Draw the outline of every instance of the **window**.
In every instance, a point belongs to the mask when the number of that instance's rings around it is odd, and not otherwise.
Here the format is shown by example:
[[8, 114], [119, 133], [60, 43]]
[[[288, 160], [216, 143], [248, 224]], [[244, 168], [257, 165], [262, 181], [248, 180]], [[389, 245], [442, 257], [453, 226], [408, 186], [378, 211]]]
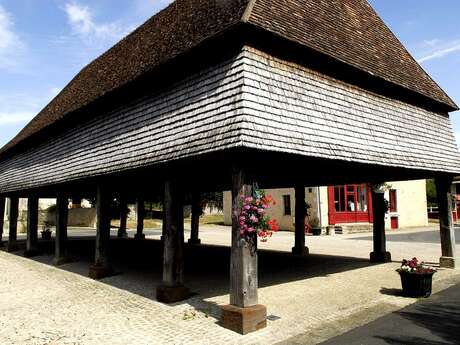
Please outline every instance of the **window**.
[[284, 213], [284, 215], [291, 215], [291, 196], [289, 195], [283, 195]]
[[389, 208], [390, 212], [397, 212], [397, 192], [395, 189], [391, 189], [389, 192]]

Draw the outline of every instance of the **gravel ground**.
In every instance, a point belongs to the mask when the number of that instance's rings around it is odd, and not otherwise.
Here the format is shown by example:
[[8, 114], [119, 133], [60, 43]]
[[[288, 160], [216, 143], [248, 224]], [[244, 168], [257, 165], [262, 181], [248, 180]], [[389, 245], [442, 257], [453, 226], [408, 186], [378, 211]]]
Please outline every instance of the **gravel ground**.
[[[368, 235], [341, 235], [330, 237], [307, 237], [307, 243], [312, 254], [305, 258], [294, 257], [288, 253], [293, 244], [293, 233], [279, 233], [267, 244], [262, 244], [259, 263], [259, 302], [267, 306], [270, 317], [267, 328], [244, 337], [219, 326], [220, 306], [228, 303], [228, 246], [231, 240], [228, 227], [204, 226], [201, 231], [202, 247], [188, 249], [186, 265], [186, 284], [197, 294], [188, 300], [169, 306], [155, 302], [154, 289], [161, 281], [161, 263], [157, 241], [145, 241], [153, 246], [143, 248], [152, 262], [149, 266], [135, 260], [136, 252], [118, 253], [113, 265], [122, 274], [95, 282], [86, 277], [89, 261], [83, 254], [76, 261], [58, 268], [51, 266], [52, 257], [48, 254], [29, 260], [17, 255], [0, 252], [0, 344], [221, 344], [272, 344], [284, 341], [293, 342], [296, 336], [310, 334], [313, 341], [324, 340], [379, 316], [406, 306], [416, 301], [398, 296], [400, 281], [396, 272], [397, 262], [380, 265], [369, 265], [367, 259], [373, 242], [362, 238]], [[440, 253], [440, 243], [388, 241], [388, 247], [395, 260], [415, 256], [427, 261], [438, 261]], [[434, 288], [437, 292], [450, 286], [460, 274], [458, 270], [441, 270], [435, 277]], [[93, 235], [92, 229], [71, 229], [71, 237]], [[146, 230], [147, 238], [159, 238], [160, 230]], [[408, 230], [412, 234], [423, 233], [434, 228]], [[329, 333], [324, 331], [327, 324], [334, 331]]]

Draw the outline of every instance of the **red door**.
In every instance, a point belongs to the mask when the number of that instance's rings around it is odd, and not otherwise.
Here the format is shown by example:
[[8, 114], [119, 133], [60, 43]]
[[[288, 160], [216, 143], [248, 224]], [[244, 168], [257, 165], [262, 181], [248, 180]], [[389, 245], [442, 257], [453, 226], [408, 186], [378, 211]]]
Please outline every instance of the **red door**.
[[328, 186], [329, 212], [329, 224], [332, 225], [343, 223], [357, 223], [372, 222], [372, 205], [371, 192], [369, 186], [366, 184], [362, 184], [358, 185]]

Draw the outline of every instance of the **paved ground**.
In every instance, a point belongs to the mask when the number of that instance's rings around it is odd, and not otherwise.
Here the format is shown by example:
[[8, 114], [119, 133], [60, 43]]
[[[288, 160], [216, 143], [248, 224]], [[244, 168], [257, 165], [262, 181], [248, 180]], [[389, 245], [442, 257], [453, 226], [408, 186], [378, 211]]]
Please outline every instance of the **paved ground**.
[[460, 344], [460, 284], [457, 284], [435, 295], [428, 299], [420, 301], [408, 307], [378, 319], [364, 326], [355, 329], [341, 336], [332, 339], [323, 343], [325, 345], [358, 345], [362, 344], [371, 345], [399, 344], [410, 345], [421, 345], [425, 344], [436, 345]]
[[[432, 231], [405, 232], [403, 233], [392, 233], [388, 236], [387, 240], [390, 242], [410, 242], [433, 243], [439, 243], [439, 230], [434, 230]], [[460, 245], [460, 227], [456, 227], [455, 231], [456, 237], [456, 243]], [[372, 237], [368, 236], [361, 237], [357, 237], [353, 239], [360, 240], [372, 240]]]
[[[71, 229], [71, 254], [78, 260], [59, 268], [51, 266], [52, 255], [44, 255], [32, 260], [0, 251], [0, 344], [225, 344], [271, 344], [288, 340], [287, 344], [294, 343], [296, 337], [307, 332], [313, 344], [330, 338], [365, 322], [371, 321], [388, 312], [395, 311], [416, 301], [399, 296], [400, 279], [394, 271], [399, 264], [369, 265], [367, 259], [372, 246], [371, 241], [361, 239], [363, 235], [347, 235], [331, 237], [308, 237], [307, 241], [312, 255], [306, 258], [294, 257], [287, 253], [293, 245], [293, 233], [278, 233], [270, 243], [261, 245], [259, 264], [259, 301], [268, 307], [270, 318], [267, 329], [245, 336], [238, 335], [219, 326], [220, 306], [228, 303], [228, 274], [230, 233], [227, 227], [203, 227], [201, 235], [204, 245], [198, 248], [186, 247], [186, 283], [196, 295], [184, 302], [169, 306], [155, 302], [154, 289], [161, 281], [161, 250], [159, 241], [111, 241], [114, 267], [123, 274], [97, 282], [86, 278], [94, 244], [92, 239], [76, 240], [95, 233], [87, 229]], [[397, 260], [416, 255], [426, 261], [437, 261], [440, 253], [439, 243], [401, 242], [389, 241], [389, 248]], [[435, 277], [434, 290], [439, 291], [457, 282], [458, 271], [441, 270]], [[148, 230], [148, 238], [157, 239], [160, 234], [160, 230]], [[428, 232], [434, 229], [419, 229], [419, 232]]]

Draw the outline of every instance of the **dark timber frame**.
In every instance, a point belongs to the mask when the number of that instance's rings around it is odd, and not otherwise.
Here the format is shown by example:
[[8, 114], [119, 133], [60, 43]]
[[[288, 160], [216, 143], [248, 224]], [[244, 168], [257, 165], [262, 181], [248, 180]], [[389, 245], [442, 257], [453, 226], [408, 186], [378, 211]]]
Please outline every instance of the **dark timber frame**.
[[193, 245], [197, 245], [201, 244], [201, 240], [199, 238], [199, 225], [200, 217], [202, 213], [201, 200], [200, 193], [196, 192], [192, 192], [191, 219], [191, 235], [189, 240], [188, 241], [189, 244]]
[[95, 256], [95, 260], [94, 264], [90, 266], [89, 272], [89, 276], [94, 279], [99, 279], [113, 275], [114, 272], [110, 264], [109, 259], [110, 222], [110, 194], [109, 190], [106, 186], [100, 185], [97, 188], [96, 207], [97, 216], [96, 237]]
[[[214, 6], [214, 2], [196, 2], [198, 7], [188, 6], [194, 1], [180, 1], [160, 13], [156, 19], [147, 21], [145, 26], [85, 69], [29, 126], [0, 153], [0, 197], [10, 197], [8, 250], [17, 250], [18, 197], [56, 195], [56, 188], [70, 196], [97, 192], [97, 227], [94, 262], [89, 271], [90, 277], [98, 279], [113, 274], [109, 259], [110, 229], [110, 198], [125, 191], [122, 186], [129, 180], [137, 203], [137, 239], [143, 239], [144, 199], [153, 181], [158, 181], [156, 188], [164, 187], [163, 266], [163, 283], [157, 289], [157, 300], [168, 303], [187, 298], [190, 292], [184, 285], [184, 239], [183, 206], [185, 193], [232, 190], [232, 233], [230, 279], [230, 304], [222, 308], [222, 320], [225, 327], [244, 334], [266, 326], [266, 308], [258, 302], [257, 238], [242, 238], [238, 219], [240, 194], [250, 194], [256, 181], [261, 188], [296, 188], [296, 230], [294, 254], [306, 254], [304, 227], [305, 221], [305, 186], [409, 180], [436, 177], [440, 209], [440, 226], [442, 246], [441, 266], [454, 267], [457, 263], [450, 207], [450, 179], [460, 167], [458, 154], [447, 114], [457, 107], [430, 81], [422, 94], [416, 80], [430, 80], [408, 55], [406, 62], [413, 67], [406, 70], [399, 57], [388, 59], [395, 63], [396, 68], [382, 68], [386, 72], [398, 72], [389, 79], [370, 70], [383, 65], [371, 61], [369, 52], [357, 57], [354, 50], [369, 42], [356, 40], [337, 55], [327, 55], [338, 49], [319, 50], [310, 44], [320, 36], [304, 37], [297, 32], [312, 21], [301, 13], [294, 23], [283, 19], [290, 11], [277, 11], [278, 21], [263, 20], [275, 15], [269, 10], [276, 2], [267, 1], [261, 9], [252, 1], [225, 1], [226, 6]], [[392, 144], [382, 127], [388, 124], [373, 110], [380, 106], [396, 122], [403, 116], [423, 110], [419, 118], [432, 120], [409, 131], [410, 121], [401, 121], [394, 134], [415, 132], [414, 137], [404, 146], [385, 151], [378, 145], [366, 144], [375, 133], [381, 132], [379, 139]], [[363, 113], [369, 132], [366, 137], [361, 130], [347, 137], [347, 145], [337, 145], [327, 140], [332, 135], [325, 114], [354, 123], [355, 113], [348, 119], [339, 111], [366, 102], [377, 102]], [[370, 257], [373, 262], [384, 262], [390, 260], [385, 241], [383, 194], [378, 189], [374, 194], [374, 249]], [[306, 91], [318, 94], [301, 107], [288, 103], [273, 106], [271, 97], [284, 98], [289, 88], [301, 88], [290, 82], [308, 85], [301, 78], [309, 76], [311, 83]], [[61, 197], [55, 253], [65, 252], [66, 215]], [[284, 75], [284, 69], [271, 69], [277, 62], [262, 55], [283, 60], [302, 76]], [[343, 92], [359, 100], [347, 102], [339, 109], [334, 94]], [[192, 212], [192, 242], [198, 239], [198, 212]], [[405, 49], [384, 30], [385, 42], [393, 41], [393, 51]], [[278, 87], [281, 82], [264, 76], [279, 73], [289, 84]], [[315, 115], [317, 128], [312, 132], [307, 117]], [[431, 124], [436, 124], [437, 131], [422, 140]], [[327, 83], [341, 88], [322, 95]], [[405, 152], [418, 138], [421, 144], [412, 152]], [[274, 86], [267, 96], [255, 92], [265, 91], [263, 85]], [[296, 90], [290, 101], [296, 102], [302, 98]], [[366, 19], [380, 25], [373, 12]], [[157, 42], [161, 49], [152, 49], [146, 42]], [[265, 104], [250, 100], [247, 95], [264, 100]], [[407, 75], [418, 77], [405, 80], [396, 80]], [[82, 145], [66, 145], [68, 139]], [[332, 6], [328, 1], [311, 3]], [[440, 145], [432, 138], [441, 135]], [[317, 12], [330, 15], [336, 11], [322, 11]], [[383, 37], [376, 37], [377, 49]], [[327, 114], [327, 108], [341, 115]], [[399, 108], [414, 105], [401, 113]], [[206, 16], [195, 16], [197, 9]], [[357, 1], [356, 5], [359, 10], [364, 3]], [[253, 54], [245, 48], [261, 51]], [[123, 235], [123, 218], [119, 234]], [[316, 92], [309, 91], [318, 83]], [[430, 97], [431, 92], [442, 97]], [[305, 124], [299, 123], [305, 114]]]
[[4, 246], [3, 241], [3, 233], [4, 225], [5, 207], [5, 203], [6, 201], [4, 197], [0, 197], [0, 247], [2, 247]]
[[145, 201], [143, 197], [138, 197], [136, 202], [137, 222], [137, 231], [135, 235], [135, 239], [145, 239], [145, 234], [143, 233], [144, 229], [145, 208]]
[[38, 224], [39, 198], [36, 196], [29, 196], [28, 200], [27, 213], [27, 232], [26, 249], [24, 255], [27, 257], [31, 257], [35, 256], [39, 254], [38, 241]]
[[391, 262], [391, 254], [386, 251], [385, 217], [386, 211], [386, 205], [384, 195], [385, 189], [384, 184], [376, 184], [372, 186], [372, 196], [373, 218], [373, 252], [370, 253], [370, 261], [374, 263], [380, 263]]
[[306, 212], [305, 187], [301, 185], [296, 185], [295, 188], [295, 245], [292, 249], [292, 253], [298, 255], [308, 255], [309, 251], [308, 247], [305, 246], [305, 221], [307, 213]]
[[19, 249], [17, 241], [17, 227], [19, 207], [19, 198], [15, 196], [9, 197], [9, 237], [7, 247], [7, 252], [13, 252]]
[[452, 177], [448, 176], [444, 176], [435, 179], [438, 203], [441, 242], [442, 256], [440, 259], [440, 266], [446, 268], [456, 268], [459, 266], [460, 262], [459, 258], [457, 257], [456, 248], [455, 231], [452, 216], [452, 204], [453, 200], [452, 195]]
[[58, 193], [56, 201], [56, 225], [55, 248], [55, 255], [53, 263], [58, 266], [70, 262], [68, 255], [67, 249], [68, 233], [68, 210], [69, 200], [68, 196], [64, 193]]

